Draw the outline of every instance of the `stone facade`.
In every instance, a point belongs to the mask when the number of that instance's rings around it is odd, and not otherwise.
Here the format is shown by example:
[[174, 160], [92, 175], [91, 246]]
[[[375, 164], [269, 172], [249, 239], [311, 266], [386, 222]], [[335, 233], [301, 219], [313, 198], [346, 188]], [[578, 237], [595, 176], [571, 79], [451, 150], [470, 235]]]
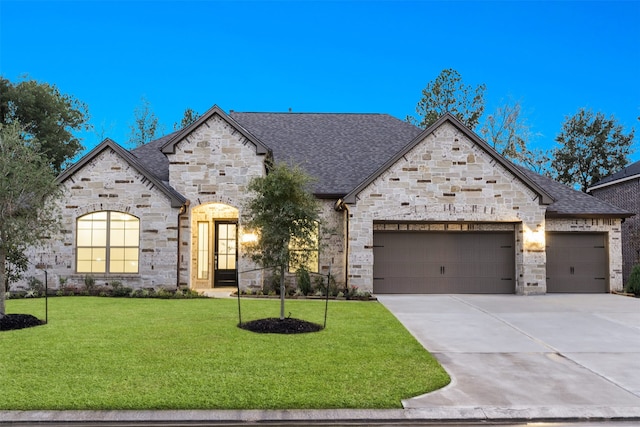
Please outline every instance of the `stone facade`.
[[[247, 190], [248, 183], [252, 177], [263, 176], [265, 172], [265, 156], [256, 154], [256, 147], [219, 115], [214, 115], [173, 146], [172, 154], [168, 152], [170, 184], [190, 201], [189, 212], [183, 216], [181, 243], [183, 249], [180, 261], [180, 285], [196, 287], [195, 278], [192, 248], [194, 240], [193, 227], [198, 207], [214, 203], [228, 206], [237, 212], [235, 218], [227, 212], [220, 212], [216, 219], [237, 219], [240, 227], [240, 237], [243, 233], [242, 222], [242, 207], [250, 195]], [[241, 287], [256, 287], [261, 285], [261, 272], [254, 271], [240, 274]], [[243, 272], [256, 269], [253, 263], [245, 257], [238, 256], [238, 271]]]
[[516, 292], [521, 294], [544, 293], [546, 287], [545, 252], [538, 236], [544, 234], [545, 220], [545, 206], [539, 203], [539, 197], [528, 187], [456, 127], [446, 122], [413, 148], [374, 180], [356, 196], [357, 202], [349, 206], [349, 284], [371, 291], [373, 280], [373, 232], [377, 223], [412, 222], [437, 223], [428, 227], [444, 228], [503, 227], [500, 223], [509, 224], [515, 229], [516, 249]]
[[[126, 212], [139, 220], [140, 235], [138, 272], [125, 274], [94, 274], [97, 284], [119, 281], [127, 286], [205, 289], [215, 285], [211, 275], [198, 277], [198, 223], [208, 223], [207, 234], [219, 223], [232, 222], [237, 225], [237, 267], [240, 288], [262, 288], [270, 274], [257, 268], [244, 254], [244, 238], [253, 232], [243, 227], [243, 207], [250, 196], [246, 189], [252, 177], [264, 176], [271, 153], [265, 146], [215, 106], [198, 121], [183, 131], [157, 141], [155, 147], [163, 153], [150, 163], [141, 157], [150, 151], [129, 153], [111, 141], [104, 142], [62, 175], [60, 181], [66, 194], [60, 206], [64, 225], [60, 235], [52, 237], [45, 248], [32, 249], [29, 255], [33, 263], [25, 278], [43, 276], [34, 264], [46, 264], [52, 288], [62, 280], [81, 287], [86, 275], [77, 272], [76, 259], [77, 220], [85, 214], [102, 211]], [[615, 290], [622, 288], [621, 219], [559, 219], [546, 217], [550, 196], [452, 118], [447, 118], [399, 153], [342, 199], [325, 196], [320, 200], [322, 221], [320, 230], [319, 275], [331, 274], [340, 290], [347, 285], [373, 292], [373, 237], [376, 230], [457, 232], [508, 231], [513, 233], [515, 246], [515, 294], [540, 294], [546, 292], [545, 232], [607, 232], [610, 270], [609, 287]], [[163, 160], [165, 169], [155, 169], [158, 159]], [[207, 272], [213, 272], [213, 258], [209, 258]], [[292, 283], [295, 275], [289, 274], [287, 280]]]
[[117, 280], [131, 287], [176, 287], [176, 274], [178, 215], [181, 209], [172, 207], [169, 198], [113, 150], [108, 147], [62, 183], [64, 198], [61, 204], [62, 227], [60, 235], [54, 237], [44, 247], [31, 249], [29, 257], [33, 264], [24, 276], [42, 279], [44, 273], [35, 268], [35, 264], [44, 264], [48, 271], [49, 286], [55, 287], [63, 280], [69, 285], [82, 286], [87, 274], [76, 272], [76, 247], [77, 219], [86, 214], [101, 211], [116, 211], [131, 214], [140, 220], [139, 272], [135, 274], [88, 274], [95, 278], [98, 285]]

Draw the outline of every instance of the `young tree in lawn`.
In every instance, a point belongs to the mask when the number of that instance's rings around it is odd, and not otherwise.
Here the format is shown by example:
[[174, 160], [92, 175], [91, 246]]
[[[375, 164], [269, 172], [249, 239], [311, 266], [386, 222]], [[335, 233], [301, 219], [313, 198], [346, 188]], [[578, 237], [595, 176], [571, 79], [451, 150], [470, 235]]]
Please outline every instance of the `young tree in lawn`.
[[258, 238], [256, 243], [247, 247], [247, 255], [255, 262], [265, 268], [273, 268], [279, 276], [281, 301], [280, 320], [284, 320], [284, 301], [286, 292], [284, 277], [289, 265], [299, 265], [304, 264], [305, 251], [291, 250], [293, 244], [297, 248], [311, 248], [317, 245], [317, 235], [319, 219], [319, 203], [309, 189], [313, 179], [297, 166], [291, 167], [284, 163], [279, 163], [269, 169], [266, 176], [252, 178], [247, 189], [253, 193], [253, 197], [246, 203], [243, 215], [245, 228], [257, 231]]
[[88, 130], [92, 127], [87, 124], [89, 117], [87, 105], [69, 95], [60, 93], [56, 86], [38, 82], [34, 80], [25, 80], [15, 84], [0, 75], [0, 123], [6, 125], [17, 122], [22, 124], [24, 135], [40, 141], [39, 149], [46, 157], [56, 173], [61, 172], [65, 165], [83, 149], [80, 139], [73, 134], [74, 131]]
[[484, 92], [487, 86], [483, 83], [474, 88], [470, 85], [464, 85], [461, 75], [455, 69], [445, 69], [422, 90], [422, 97], [416, 107], [417, 118], [412, 116], [407, 116], [407, 121], [419, 127], [426, 128], [435, 122], [439, 117], [448, 112], [460, 119], [469, 129], [475, 129], [484, 110]]
[[603, 178], [623, 168], [628, 164], [634, 137], [634, 129], [624, 135], [622, 127], [613, 116], [607, 119], [602, 112], [595, 113], [582, 107], [574, 116], [566, 118], [561, 131], [555, 140], [560, 144], [559, 148], [554, 149], [551, 164], [551, 170], [554, 178], [560, 182], [573, 186], [579, 186], [583, 193], [589, 187]]
[[159, 119], [152, 110], [150, 102], [143, 96], [141, 99], [141, 105], [134, 110], [134, 123], [130, 125], [130, 130], [129, 143], [136, 147], [141, 146], [153, 140], [157, 134], [163, 131], [163, 126], [159, 124]]
[[[60, 191], [56, 181], [56, 175], [50, 161], [42, 152], [37, 140], [28, 137], [18, 122], [7, 125], [0, 123], [0, 318], [5, 315], [7, 260], [8, 255], [13, 252], [15, 258], [24, 258], [24, 251], [27, 247], [40, 243], [57, 230], [59, 219], [55, 214], [55, 203]], [[16, 251], [20, 256], [15, 255]]]

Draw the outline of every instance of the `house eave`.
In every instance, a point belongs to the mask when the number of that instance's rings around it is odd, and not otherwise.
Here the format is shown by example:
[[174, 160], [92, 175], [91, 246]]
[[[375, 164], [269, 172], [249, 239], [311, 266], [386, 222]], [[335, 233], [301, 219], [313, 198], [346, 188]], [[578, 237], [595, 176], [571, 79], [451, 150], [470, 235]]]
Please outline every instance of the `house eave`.
[[596, 185], [587, 189], [587, 193], [591, 192], [591, 191], [600, 189], [619, 184], [625, 182], [633, 180], [640, 180], [640, 174], [636, 174], [627, 177], [621, 178], [607, 182], [602, 184]]
[[620, 213], [616, 214], [610, 213], [579, 213], [575, 214], [567, 213], [549, 212], [549, 211], [545, 214], [545, 218], [550, 219], [611, 219], [622, 219], [631, 217], [635, 215], [634, 213]]

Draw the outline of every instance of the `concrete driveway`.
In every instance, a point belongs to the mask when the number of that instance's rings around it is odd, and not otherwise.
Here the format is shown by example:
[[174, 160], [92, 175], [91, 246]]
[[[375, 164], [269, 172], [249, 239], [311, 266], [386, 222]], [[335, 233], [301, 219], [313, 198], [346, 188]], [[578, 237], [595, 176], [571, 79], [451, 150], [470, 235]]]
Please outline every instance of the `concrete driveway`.
[[640, 299], [608, 294], [552, 294], [539, 296], [493, 295], [383, 295], [377, 297], [441, 363], [451, 376], [451, 384], [440, 390], [403, 401], [405, 408], [451, 410], [459, 412], [481, 409], [487, 412], [515, 411], [526, 418], [604, 417], [640, 417]]

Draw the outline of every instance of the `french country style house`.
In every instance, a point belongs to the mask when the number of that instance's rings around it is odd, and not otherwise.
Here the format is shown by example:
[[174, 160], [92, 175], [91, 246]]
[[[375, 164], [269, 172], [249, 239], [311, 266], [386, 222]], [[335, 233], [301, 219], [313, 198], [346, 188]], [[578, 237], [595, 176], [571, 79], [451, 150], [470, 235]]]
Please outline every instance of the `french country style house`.
[[[424, 130], [385, 114], [227, 113], [216, 105], [186, 128], [129, 151], [109, 139], [104, 141], [58, 177], [66, 195], [60, 206], [64, 222], [61, 234], [51, 238], [45, 247], [32, 249], [31, 258], [47, 268], [50, 282], [57, 278], [80, 285], [89, 274], [99, 284], [117, 281], [131, 287], [186, 287], [199, 290], [240, 285], [242, 289], [262, 287], [267, 276], [243, 256], [245, 243], [255, 238], [255, 231], [243, 227], [243, 207], [250, 196], [246, 187], [252, 177], [264, 176], [273, 162], [296, 163], [317, 179], [313, 192], [322, 205], [321, 250], [310, 253], [311, 269], [323, 274], [330, 271], [339, 286], [349, 286], [376, 293], [496, 293], [541, 294], [548, 292], [607, 292], [622, 288], [621, 223], [631, 214], [604, 201], [579, 192], [509, 162], [449, 113]], [[25, 277], [42, 275], [33, 267]]]

